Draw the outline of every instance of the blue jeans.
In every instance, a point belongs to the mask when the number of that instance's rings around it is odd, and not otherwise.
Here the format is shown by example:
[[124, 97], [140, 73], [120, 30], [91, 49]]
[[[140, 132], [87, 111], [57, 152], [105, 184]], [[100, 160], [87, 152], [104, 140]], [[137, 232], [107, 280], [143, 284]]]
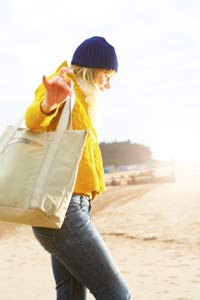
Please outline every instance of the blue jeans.
[[57, 296], [57, 300], [86, 300], [86, 289], [89, 289], [97, 300], [129, 300], [131, 296], [127, 286], [116, 266], [103, 240], [92, 223], [90, 216], [90, 210], [91, 208], [90, 201], [87, 197], [79, 195], [73, 195], [67, 212], [65, 220], [61, 229], [54, 229], [35, 227], [33, 229], [34, 234], [43, 247], [51, 254], [53, 271], [56, 283]]

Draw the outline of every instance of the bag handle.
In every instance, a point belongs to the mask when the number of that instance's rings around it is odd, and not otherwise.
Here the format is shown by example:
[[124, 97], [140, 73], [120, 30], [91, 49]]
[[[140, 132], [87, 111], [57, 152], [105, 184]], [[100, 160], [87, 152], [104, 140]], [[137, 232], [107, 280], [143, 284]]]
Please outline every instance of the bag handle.
[[[72, 129], [72, 123], [71, 118], [73, 107], [74, 107], [75, 99], [74, 95], [72, 96], [67, 96], [65, 102], [62, 112], [60, 117], [55, 131], [54, 134], [56, 137], [55, 139], [57, 140], [59, 135], [61, 137], [66, 129]], [[7, 146], [7, 145], [14, 136], [19, 128], [24, 119], [24, 116], [19, 119], [19, 120], [12, 128], [11, 126], [12, 129], [9, 134], [5, 138], [2, 144], [1, 146], [0, 144], [0, 153], [2, 153], [5, 149]]]
[[72, 97], [68, 96], [66, 97], [64, 106], [60, 117], [55, 131], [57, 132], [64, 133], [64, 131], [70, 127], [71, 130], [72, 125], [71, 118], [72, 112], [74, 105], [75, 99], [74, 94]]

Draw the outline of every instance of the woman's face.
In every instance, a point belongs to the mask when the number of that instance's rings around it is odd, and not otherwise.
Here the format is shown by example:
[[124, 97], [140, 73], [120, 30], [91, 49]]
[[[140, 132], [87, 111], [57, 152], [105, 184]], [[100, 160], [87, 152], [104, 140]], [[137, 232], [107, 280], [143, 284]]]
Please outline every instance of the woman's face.
[[95, 83], [99, 88], [102, 91], [106, 90], [104, 89], [109, 89], [110, 87], [110, 81], [113, 75], [113, 72], [108, 70], [102, 69], [96, 69], [95, 72]]

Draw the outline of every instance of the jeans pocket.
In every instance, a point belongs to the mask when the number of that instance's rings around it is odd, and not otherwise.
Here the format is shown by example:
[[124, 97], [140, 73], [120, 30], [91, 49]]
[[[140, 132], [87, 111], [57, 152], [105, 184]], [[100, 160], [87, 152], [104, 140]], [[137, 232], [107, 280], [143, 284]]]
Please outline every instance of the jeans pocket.
[[33, 231], [36, 238], [43, 248], [47, 251], [52, 254], [57, 252], [58, 250], [56, 246], [56, 243], [54, 235], [47, 235], [38, 231], [40, 230], [37, 228], [33, 228]]
[[66, 215], [68, 216], [73, 214], [79, 211], [80, 209], [81, 211], [82, 205], [81, 207], [80, 203], [70, 203], [70, 204], [67, 211]]

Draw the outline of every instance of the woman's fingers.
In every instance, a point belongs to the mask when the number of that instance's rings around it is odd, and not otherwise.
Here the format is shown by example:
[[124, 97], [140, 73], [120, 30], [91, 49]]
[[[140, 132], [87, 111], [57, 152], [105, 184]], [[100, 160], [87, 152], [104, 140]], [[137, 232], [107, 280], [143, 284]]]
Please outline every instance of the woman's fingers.
[[73, 72], [73, 70], [69, 67], [62, 67], [59, 72], [59, 75], [57, 76], [55, 76], [48, 80], [47, 79], [45, 75], [43, 75], [43, 83], [45, 87], [46, 91], [47, 91], [52, 88], [56, 87], [58, 88], [62, 88], [66, 91], [69, 91], [71, 96], [73, 85], [73, 81], [70, 79], [69, 78], [66, 82], [66, 75], [68, 74], [72, 74]]
[[45, 87], [46, 91], [46, 98], [49, 105], [50, 106], [52, 106], [56, 104], [61, 103], [65, 100], [67, 96], [71, 96], [73, 92], [73, 83], [72, 79], [68, 79], [67, 81], [61, 76], [55, 76], [49, 79], [48, 80], [44, 74], [43, 77], [43, 83]]
[[73, 70], [69, 67], [62, 67], [59, 72], [59, 76], [60, 76], [64, 78], [66, 78], [64, 77], [68, 74], [72, 74], [73, 72]]
[[47, 78], [46, 80], [46, 76], [44, 74], [42, 80], [45, 87], [47, 89], [49, 84]]
[[61, 88], [67, 91], [71, 89], [72, 88], [72, 84], [71, 81], [73, 80], [69, 79], [67, 82], [63, 77], [57, 76], [55, 76], [48, 80], [47, 80], [45, 75], [43, 75], [43, 83], [47, 91], [50, 89], [59, 88]]

